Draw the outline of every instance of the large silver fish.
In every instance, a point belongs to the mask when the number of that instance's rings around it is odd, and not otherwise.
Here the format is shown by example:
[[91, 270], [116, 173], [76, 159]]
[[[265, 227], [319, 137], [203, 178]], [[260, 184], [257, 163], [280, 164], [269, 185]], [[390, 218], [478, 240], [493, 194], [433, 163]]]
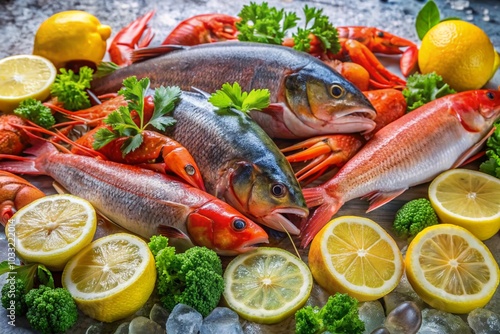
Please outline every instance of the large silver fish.
[[376, 115], [375, 109], [361, 92], [352, 84], [331, 68], [311, 55], [287, 47], [257, 43], [229, 42], [222, 42], [188, 47], [165, 47], [175, 51], [122, 68], [107, 76], [93, 81], [92, 90], [98, 94], [116, 92], [121, 88], [123, 80], [131, 75], [139, 78], [150, 77], [152, 89], [161, 85], [178, 85], [184, 90], [189, 90], [193, 87], [212, 93], [221, 88], [224, 83], [238, 82], [244, 91], [266, 88], [271, 91], [271, 106], [262, 112], [252, 112], [252, 116], [257, 122], [272, 138], [306, 138], [317, 135], [336, 133], [370, 132], [375, 126], [374, 119]]
[[183, 92], [179, 103], [171, 114], [176, 120], [176, 125], [166, 133], [187, 148], [197, 163], [204, 180], [206, 189], [209, 193], [225, 201], [254, 221], [281, 231], [285, 230], [292, 234], [299, 234], [299, 229], [289, 218], [305, 218], [308, 212], [299, 184], [289, 163], [272, 140], [255, 121], [240, 111], [234, 110], [220, 112], [202, 94]]

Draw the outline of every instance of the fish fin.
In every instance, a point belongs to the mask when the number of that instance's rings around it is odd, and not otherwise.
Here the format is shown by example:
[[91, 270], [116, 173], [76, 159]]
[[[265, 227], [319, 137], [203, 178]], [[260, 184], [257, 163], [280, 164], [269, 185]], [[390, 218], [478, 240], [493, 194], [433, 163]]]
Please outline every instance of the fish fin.
[[39, 157], [57, 152], [58, 152], [56, 148], [51, 144], [42, 140], [37, 140], [33, 139], [32, 142], [32, 146], [22, 152], [29, 156], [20, 156], [0, 154], [0, 159], [6, 159], [0, 162], [0, 170], [7, 171], [16, 174], [41, 175], [44, 175], [45, 173], [37, 168], [36, 161]]
[[389, 202], [407, 190], [409, 188], [402, 188], [404, 189], [400, 189], [390, 192], [376, 192], [371, 195], [366, 196], [364, 196], [369, 198], [370, 204], [369, 208], [367, 209], [367, 213], [376, 209], [380, 207]]
[[302, 248], [306, 248], [319, 231], [323, 228], [338, 211], [343, 204], [344, 203], [333, 197], [327, 196], [328, 198], [324, 200], [324, 203], [322, 204], [315, 210], [301, 229], [301, 233], [300, 235], [301, 241], [300, 245]]
[[193, 86], [191, 88], [192, 92], [193, 91], [200, 94], [205, 98], [207, 99], [212, 95], [207, 92], [203, 90]]
[[186, 234], [179, 230], [173, 227], [165, 225], [159, 225], [157, 229], [158, 233], [169, 238], [182, 239], [190, 240], [190, 239]]
[[147, 47], [136, 49], [131, 52], [131, 59], [133, 63], [140, 62], [148, 59], [157, 57], [174, 51], [181, 50], [189, 49], [191, 47], [180, 45], [159, 45], [161, 46]]
[[493, 127], [483, 138], [465, 152], [461, 155], [453, 165], [451, 168], [455, 168], [466, 165], [467, 164], [479, 158], [484, 155], [484, 152], [478, 152], [489, 137], [494, 133], [495, 129], [495, 127]]
[[318, 187], [313, 187], [311, 188], [307, 188], [303, 189], [303, 195], [306, 202], [307, 207], [310, 208], [318, 206], [323, 204], [327, 196], [325, 192], [324, 188]]

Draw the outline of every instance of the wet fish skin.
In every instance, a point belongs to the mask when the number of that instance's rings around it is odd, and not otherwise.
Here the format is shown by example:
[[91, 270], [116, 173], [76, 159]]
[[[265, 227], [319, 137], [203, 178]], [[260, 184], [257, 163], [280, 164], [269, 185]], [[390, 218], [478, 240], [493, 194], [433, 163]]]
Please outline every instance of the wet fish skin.
[[254, 221], [282, 231], [284, 226], [289, 233], [298, 234], [298, 228], [282, 215], [289, 213], [304, 219], [308, 214], [301, 188], [289, 163], [269, 136], [248, 116], [236, 110], [231, 110], [222, 114], [201, 94], [195, 93], [183, 92], [179, 103], [171, 114], [176, 120], [176, 124], [166, 133], [188, 149], [199, 166], [208, 192], [217, 197], [224, 200]]
[[[266, 88], [270, 90], [272, 107], [263, 112], [251, 114], [271, 137], [280, 138], [303, 138], [315, 135], [343, 132], [370, 132], [374, 127], [375, 110], [372, 105], [358, 89], [334, 70], [311, 55], [286, 47], [256, 43], [232, 42], [220, 42], [184, 48], [119, 69], [110, 75], [93, 81], [92, 90], [99, 95], [120, 90], [124, 78], [135, 75], [139, 78], [149, 77], [152, 89], [161, 85], [176, 85], [188, 91], [193, 87], [212, 93], [221, 88], [222, 84], [238, 82], [244, 91]], [[339, 88], [342, 94], [337, 97], [332, 96], [333, 87]]]

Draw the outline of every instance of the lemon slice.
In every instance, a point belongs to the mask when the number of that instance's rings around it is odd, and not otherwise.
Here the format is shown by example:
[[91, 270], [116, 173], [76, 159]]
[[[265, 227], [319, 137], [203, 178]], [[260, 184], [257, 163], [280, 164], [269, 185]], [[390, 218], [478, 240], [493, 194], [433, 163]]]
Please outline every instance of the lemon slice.
[[454, 224], [461, 226], [467, 229], [480, 239], [485, 240], [496, 234], [500, 228], [500, 179], [481, 172], [465, 169], [453, 169], [440, 174], [431, 182], [428, 192], [431, 203], [442, 222]]
[[111, 322], [122, 319], [135, 313], [146, 303], [154, 288], [156, 280], [155, 260], [146, 242], [138, 237], [127, 233], [117, 233], [95, 240], [67, 263], [62, 275], [62, 285], [69, 290], [80, 310], [85, 314], [100, 321]]
[[309, 267], [317, 283], [331, 294], [337, 292], [347, 293], [360, 301], [368, 301], [377, 299], [391, 292], [399, 283], [404, 270], [402, 255], [394, 239], [377, 223], [367, 218], [354, 216], [343, 216], [332, 220], [316, 235], [311, 244], [309, 255]]
[[488, 248], [468, 230], [452, 224], [439, 224], [427, 228], [422, 231], [413, 239], [408, 248], [405, 261], [408, 280], [419, 296], [427, 303], [433, 307], [447, 312], [458, 313], [467, 313], [478, 307], [482, 307], [487, 304], [494, 294], [499, 283], [499, 270], [498, 265]]
[[50, 93], [50, 88], [56, 77], [57, 71], [53, 63], [44, 57], [33, 55], [19, 55], [0, 59], [0, 110], [6, 113], [10, 113], [18, 106], [20, 102], [28, 98], [33, 98], [42, 101], [46, 99]]
[[224, 274], [225, 288], [223, 295], [229, 307], [239, 314], [242, 318], [260, 323], [271, 324], [279, 322], [294, 314], [296, 310], [303, 306], [311, 293], [313, 281], [310, 270], [302, 260], [285, 250], [278, 248], [261, 247], [255, 250], [239, 255], [232, 260], [227, 267]]
[[16, 252], [24, 261], [40, 263], [52, 270], [62, 270], [69, 259], [92, 241], [96, 230], [96, 213], [92, 205], [84, 199], [68, 194], [58, 194], [43, 197], [19, 209], [7, 223], [6, 231], [14, 231]]

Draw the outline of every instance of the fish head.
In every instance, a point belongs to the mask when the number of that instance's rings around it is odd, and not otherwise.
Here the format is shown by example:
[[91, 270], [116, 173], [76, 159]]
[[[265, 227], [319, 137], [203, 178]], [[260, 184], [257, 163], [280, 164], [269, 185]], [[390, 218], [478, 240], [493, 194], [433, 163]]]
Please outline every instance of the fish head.
[[451, 109], [454, 110], [462, 125], [467, 131], [474, 132], [480, 132], [487, 131], [495, 121], [500, 118], [500, 90], [486, 89], [461, 92], [450, 96], [451, 105]]
[[188, 233], [192, 241], [197, 245], [206, 247], [215, 251], [220, 255], [231, 256], [246, 252], [255, 249], [260, 243], [268, 243], [268, 235], [260, 226], [237, 211], [228, 204], [218, 199], [214, 199], [195, 209], [188, 217], [186, 225]]
[[316, 132], [313, 134], [350, 133], [361, 132], [366, 133], [372, 131], [375, 127], [376, 110], [360, 90], [334, 70], [319, 61], [312, 62], [294, 73], [288, 75], [285, 79], [285, 88], [287, 103], [292, 115], [284, 115], [289, 119], [284, 121], [293, 132], [293, 128], [308, 127]]
[[308, 210], [301, 189], [293, 175], [287, 175], [278, 165], [274, 168], [271, 166], [265, 171], [257, 165], [246, 161], [240, 161], [233, 166], [227, 187], [224, 197], [226, 201], [239, 211], [250, 217], [257, 222], [279, 231], [286, 231], [291, 234], [297, 235], [301, 232], [296, 225], [305, 220], [308, 214]]

